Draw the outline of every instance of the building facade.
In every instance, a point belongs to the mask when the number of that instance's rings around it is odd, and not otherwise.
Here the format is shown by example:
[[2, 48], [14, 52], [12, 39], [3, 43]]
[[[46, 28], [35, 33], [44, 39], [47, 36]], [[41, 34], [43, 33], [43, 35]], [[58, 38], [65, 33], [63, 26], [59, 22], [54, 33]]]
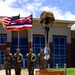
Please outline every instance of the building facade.
[[[31, 46], [32, 48], [33, 46], [33, 51], [36, 55], [40, 52], [40, 48], [44, 48], [45, 46], [45, 41], [44, 30], [41, 25], [40, 26], [39, 20], [38, 18], [34, 18], [33, 21], [33, 28], [32, 30], [28, 30], [14, 31], [8, 31], [4, 29], [0, 21], [0, 65], [3, 65], [4, 63], [4, 56], [6, 49], [6, 47], [11, 47], [11, 51], [13, 55], [16, 51], [16, 49], [19, 45], [20, 50], [23, 55], [23, 59], [24, 57], [22, 67], [25, 68], [27, 67], [27, 63], [26, 63], [27, 61], [26, 54]], [[57, 63], [58, 65], [59, 63], [59, 67], [63, 67], [66, 62], [68, 68], [69, 67], [75, 67], [74, 63], [72, 62], [75, 62], [74, 59], [74, 52], [75, 54], [74, 50], [75, 46], [74, 48], [75, 42], [74, 44], [75, 36], [74, 37], [75, 32], [70, 30], [72, 29], [70, 28], [75, 22], [73, 21], [58, 20], [57, 19], [52, 27], [50, 27], [49, 38], [50, 55], [49, 64], [52, 66], [50, 67], [55, 67]], [[38, 65], [37, 66], [37, 61], [35, 64], [36, 69]], [[18, 35], [19, 33], [19, 37]]]

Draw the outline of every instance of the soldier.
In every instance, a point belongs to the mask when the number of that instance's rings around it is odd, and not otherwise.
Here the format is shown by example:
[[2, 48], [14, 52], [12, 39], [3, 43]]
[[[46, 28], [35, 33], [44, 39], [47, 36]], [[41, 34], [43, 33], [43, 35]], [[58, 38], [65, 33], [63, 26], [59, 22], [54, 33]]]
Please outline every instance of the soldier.
[[17, 75], [21, 75], [21, 69], [23, 57], [24, 56], [20, 53], [20, 49], [18, 48], [17, 47], [16, 52], [14, 55], [14, 62], [15, 74]]
[[40, 49], [40, 53], [38, 54], [37, 59], [39, 66], [40, 71], [41, 70], [45, 70], [45, 61], [44, 57], [45, 55], [43, 49]]
[[26, 55], [28, 59], [27, 65], [28, 69], [29, 75], [34, 75], [34, 63], [36, 59], [36, 56], [33, 52], [32, 48], [30, 48], [29, 51], [30, 52], [26, 54]]
[[4, 57], [4, 64], [6, 75], [11, 75], [12, 62], [12, 58], [13, 58], [12, 54], [10, 52], [10, 47], [8, 47], [6, 53]]

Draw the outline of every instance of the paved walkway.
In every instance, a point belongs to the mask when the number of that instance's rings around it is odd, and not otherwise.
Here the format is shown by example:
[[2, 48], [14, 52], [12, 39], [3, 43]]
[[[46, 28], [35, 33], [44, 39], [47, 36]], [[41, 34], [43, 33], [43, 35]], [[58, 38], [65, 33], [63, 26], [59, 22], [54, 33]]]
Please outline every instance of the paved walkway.
[[[22, 75], [28, 75], [28, 70], [26, 69], [22, 69], [21, 74]], [[0, 70], [0, 75], [5, 75], [5, 70]], [[13, 68], [11, 71], [11, 75], [15, 75], [15, 72]], [[34, 72], [35, 75], [35, 71], [38, 69], [35, 69]]]

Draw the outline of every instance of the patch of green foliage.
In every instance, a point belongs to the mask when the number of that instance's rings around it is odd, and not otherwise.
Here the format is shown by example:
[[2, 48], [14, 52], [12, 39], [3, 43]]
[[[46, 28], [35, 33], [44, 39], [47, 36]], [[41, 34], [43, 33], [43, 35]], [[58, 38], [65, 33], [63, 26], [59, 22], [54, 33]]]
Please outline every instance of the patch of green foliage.
[[[67, 68], [66, 71], [66, 75], [75, 75], [75, 68]], [[64, 71], [64, 68], [60, 68], [57, 70], [63, 71]], [[55, 68], [51, 68], [50, 70], [56, 70]]]

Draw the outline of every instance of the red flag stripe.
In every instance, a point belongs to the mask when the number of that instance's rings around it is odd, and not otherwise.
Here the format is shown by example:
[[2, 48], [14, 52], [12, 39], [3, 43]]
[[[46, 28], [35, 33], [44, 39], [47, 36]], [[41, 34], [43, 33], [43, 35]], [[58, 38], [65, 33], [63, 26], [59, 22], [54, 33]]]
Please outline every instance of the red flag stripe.
[[11, 17], [5, 17], [1, 19], [3, 20], [2, 21], [3, 25], [8, 25], [11, 21]]

